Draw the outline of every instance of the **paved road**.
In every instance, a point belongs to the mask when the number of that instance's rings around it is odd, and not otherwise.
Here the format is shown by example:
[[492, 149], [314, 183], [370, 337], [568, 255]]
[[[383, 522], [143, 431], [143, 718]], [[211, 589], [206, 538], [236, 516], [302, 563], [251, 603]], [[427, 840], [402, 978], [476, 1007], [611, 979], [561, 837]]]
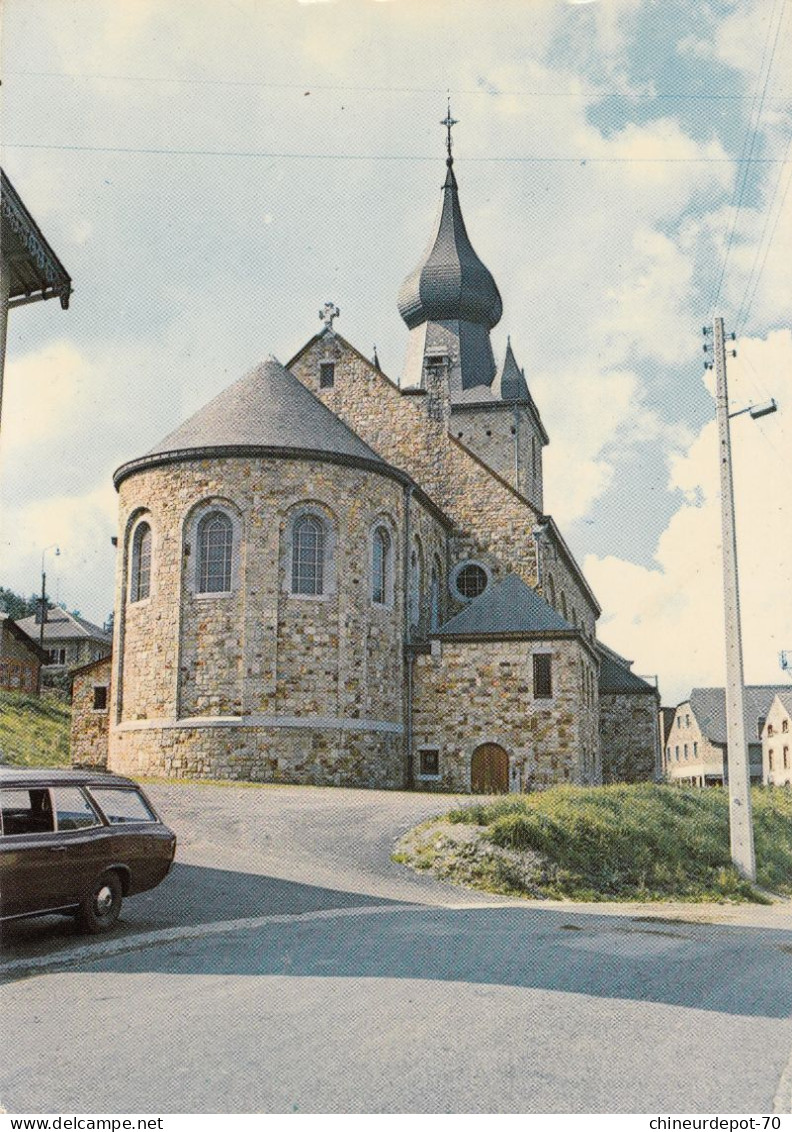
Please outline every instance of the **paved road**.
[[391, 863], [392, 843], [404, 829], [448, 804], [428, 796], [319, 789], [158, 786], [150, 791], [180, 836], [179, 865], [159, 890], [126, 902], [123, 926], [110, 940], [84, 941], [60, 921], [30, 922], [8, 932], [3, 1006], [10, 1057], [0, 1075], [0, 1100], [11, 1112], [501, 1112], [789, 1112], [792, 1104], [792, 926], [787, 909], [590, 907], [505, 901], [459, 890]]

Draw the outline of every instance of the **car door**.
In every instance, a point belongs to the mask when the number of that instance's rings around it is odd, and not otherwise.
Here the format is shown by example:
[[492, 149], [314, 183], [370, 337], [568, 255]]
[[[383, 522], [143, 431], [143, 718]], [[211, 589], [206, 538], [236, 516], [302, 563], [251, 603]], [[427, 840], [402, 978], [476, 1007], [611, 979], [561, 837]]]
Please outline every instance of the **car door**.
[[111, 849], [109, 842], [109, 831], [81, 787], [74, 785], [54, 785], [51, 790], [58, 859], [59, 889], [63, 902], [68, 904], [79, 903], [86, 889], [103, 870], [110, 861]]
[[50, 792], [46, 787], [6, 786], [0, 792], [0, 809], [2, 813], [2, 835], [0, 839], [0, 916], [21, 915], [62, 905], [59, 860], [62, 854], [55, 831]]

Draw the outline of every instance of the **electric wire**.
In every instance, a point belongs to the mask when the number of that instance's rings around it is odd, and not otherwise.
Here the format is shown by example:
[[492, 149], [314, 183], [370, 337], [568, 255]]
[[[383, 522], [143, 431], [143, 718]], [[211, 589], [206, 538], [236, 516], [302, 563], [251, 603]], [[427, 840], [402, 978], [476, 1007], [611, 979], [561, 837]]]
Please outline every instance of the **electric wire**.
[[[720, 274], [710, 305], [710, 313], [714, 311], [719, 299], [728, 264], [748, 180], [748, 172], [757, 138], [759, 125], [767, 92], [774, 59], [785, 14], [785, 0], [776, 0], [770, 17], [758, 74], [757, 85], [752, 101], [748, 127], [741, 152], [740, 162], [743, 166], [742, 177], [738, 179], [732, 201], [733, 215]], [[764, 65], [771, 36], [776, 8], [780, 9], [767, 68]], [[764, 82], [762, 82], [762, 73], [764, 69]], [[747, 155], [748, 161], [741, 160]], [[758, 93], [761, 84], [761, 95]]]

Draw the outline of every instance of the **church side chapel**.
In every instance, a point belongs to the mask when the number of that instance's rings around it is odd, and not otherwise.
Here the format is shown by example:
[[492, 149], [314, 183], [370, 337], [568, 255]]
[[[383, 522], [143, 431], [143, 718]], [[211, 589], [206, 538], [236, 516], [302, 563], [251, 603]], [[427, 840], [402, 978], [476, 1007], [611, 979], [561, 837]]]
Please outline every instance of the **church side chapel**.
[[404, 370], [398, 383], [344, 339], [335, 326], [340, 312], [328, 302], [321, 313], [323, 327], [285, 366], [271, 356], [228, 388], [143, 456], [121, 466], [114, 477], [120, 499], [115, 630], [108, 723], [108, 766], [122, 773], [472, 792], [526, 791], [553, 783], [597, 784], [611, 778], [653, 778], [658, 763], [657, 689], [631, 672], [630, 663], [596, 642], [599, 605], [551, 516], [544, 511], [542, 456], [549, 439], [510, 342], [498, 367], [489, 336], [503, 314], [499, 288], [469, 242], [452, 158], [450, 109], [447, 118], [447, 171], [438, 220], [428, 251], [401, 288], [397, 305], [409, 332]]

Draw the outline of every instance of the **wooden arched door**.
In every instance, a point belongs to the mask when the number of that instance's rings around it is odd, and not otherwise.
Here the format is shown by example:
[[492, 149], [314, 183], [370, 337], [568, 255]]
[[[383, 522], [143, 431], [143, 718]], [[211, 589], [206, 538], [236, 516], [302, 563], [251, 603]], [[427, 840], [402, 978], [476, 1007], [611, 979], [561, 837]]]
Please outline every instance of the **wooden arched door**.
[[471, 761], [471, 790], [475, 793], [507, 793], [509, 786], [509, 764], [507, 752], [499, 745], [491, 743], [481, 744], [474, 752]]

